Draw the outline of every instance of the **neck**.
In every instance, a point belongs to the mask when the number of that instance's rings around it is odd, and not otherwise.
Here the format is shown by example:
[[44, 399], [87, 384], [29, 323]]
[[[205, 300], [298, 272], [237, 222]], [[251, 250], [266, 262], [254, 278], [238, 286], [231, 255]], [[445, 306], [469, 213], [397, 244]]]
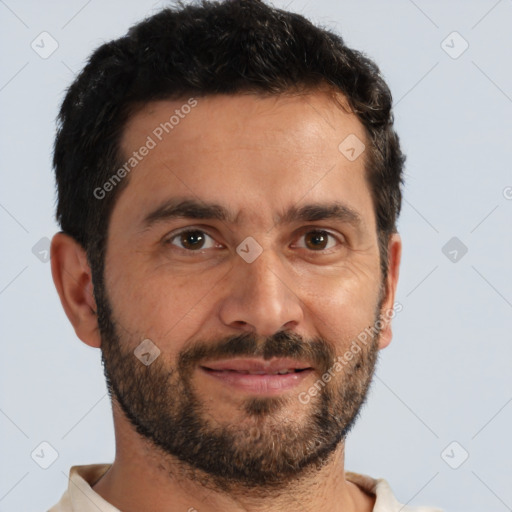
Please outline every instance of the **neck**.
[[321, 467], [310, 468], [294, 479], [278, 488], [249, 488], [230, 484], [221, 488], [204, 474], [185, 466], [174, 458], [164, 455], [148, 441], [135, 432], [129, 424], [114, 410], [116, 437], [116, 457], [111, 467], [103, 477], [93, 485], [93, 490], [122, 512], [134, 512], [140, 510], [150, 510], [154, 512], [191, 512], [207, 510], [211, 512], [274, 512], [291, 509], [298, 512], [323, 511], [365, 512], [373, 510], [375, 498], [368, 495], [355, 485], [345, 479], [344, 464], [344, 444], [340, 443], [327, 462]]

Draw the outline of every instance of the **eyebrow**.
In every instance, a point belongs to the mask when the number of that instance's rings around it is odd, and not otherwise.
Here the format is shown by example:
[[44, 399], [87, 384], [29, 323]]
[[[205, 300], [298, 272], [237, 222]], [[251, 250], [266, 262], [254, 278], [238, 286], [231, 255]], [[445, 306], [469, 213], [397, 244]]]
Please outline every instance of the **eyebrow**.
[[[237, 215], [223, 206], [218, 204], [201, 201], [194, 199], [185, 199], [175, 198], [166, 201], [146, 215], [142, 222], [144, 228], [149, 228], [156, 224], [170, 219], [179, 218], [217, 220], [233, 224], [237, 223]], [[358, 229], [362, 228], [364, 222], [360, 214], [352, 208], [338, 201], [333, 202], [308, 204], [300, 207], [292, 206], [281, 215], [277, 215], [276, 225], [295, 222], [311, 222], [325, 220], [333, 220], [349, 224]]]

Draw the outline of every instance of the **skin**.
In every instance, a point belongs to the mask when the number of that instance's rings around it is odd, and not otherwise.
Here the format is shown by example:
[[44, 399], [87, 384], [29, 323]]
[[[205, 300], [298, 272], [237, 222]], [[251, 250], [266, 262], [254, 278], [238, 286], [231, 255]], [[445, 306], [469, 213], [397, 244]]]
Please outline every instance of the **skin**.
[[[366, 326], [372, 325], [382, 280], [374, 209], [364, 173], [364, 155], [351, 162], [340, 153], [337, 146], [351, 133], [367, 144], [364, 128], [355, 115], [336, 107], [326, 93], [320, 90], [306, 94], [265, 98], [253, 95], [198, 97], [198, 104], [137, 166], [128, 177], [128, 185], [119, 196], [110, 220], [105, 265], [105, 285], [128, 350], [133, 350], [144, 337], [156, 341], [164, 361], [172, 367], [180, 350], [198, 340], [213, 340], [250, 331], [266, 337], [286, 328], [308, 338], [323, 337], [340, 355]], [[178, 462], [160, 452], [136, 432], [113, 399], [116, 457], [111, 469], [92, 488], [123, 512], [142, 510], [174, 512], [179, 510], [238, 511], [317, 510], [372, 511], [374, 499], [345, 479], [343, 441], [324, 467], [297, 479], [277, 494], [266, 498], [246, 491], [227, 493], [207, 487], [180, 472]], [[52, 240], [52, 274], [65, 311], [79, 338], [90, 347], [101, 347], [90, 270], [83, 248], [67, 235], [58, 232]], [[220, 426], [248, 421], [240, 407], [248, 394], [228, 387], [197, 371], [192, 382], [202, 402], [208, 405], [209, 419]], [[236, 222], [202, 219], [174, 218], [145, 229], [143, 218], [164, 200], [181, 197], [217, 203], [234, 212]], [[121, 143], [125, 156], [140, 148], [156, 127], [184, 104], [186, 100], [148, 103], [128, 121]], [[277, 224], [280, 215], [291, 206], [338, 201], [357, 211], [362, 221], [360, 228], [335, 219]], [[388, 273], [382, 311], [393, 309], [401, 252], [401, 240], [397, 234], [390, 236]], [[188, 226], [208, 233], [207, 248], [187, 254], [179, 244], [180, 236], [165, 244], [178, 229]], [[235, 252], [238, 245], [250, 235], [264, 250], [250, 265]], [[310, 410], [297, 400], [290, 400], [275, 414], [301, 422]], [[333, 235], [326, 250], [310, 249], [306, 233], [312, 229], [324, 229]], [[380, 350], [390, 344], [392, 333], [389, 318], [383, 325], [379, 339]], [[306, 391], [321, 375], [312, 374], [288, 394]]]

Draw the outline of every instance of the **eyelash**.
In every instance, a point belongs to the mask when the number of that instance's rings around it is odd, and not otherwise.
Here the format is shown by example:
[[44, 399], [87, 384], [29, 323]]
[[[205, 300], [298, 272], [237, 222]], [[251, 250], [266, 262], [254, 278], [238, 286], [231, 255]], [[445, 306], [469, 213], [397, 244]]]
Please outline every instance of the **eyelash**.
[[[203, 254], [207, 249], [201, 248], [196, 250], [192, 250], [180, 247], [171, 242], [183, 234], [198, 232], [205, 235], [214, 240], [214, 237], [209, 234], [204, 230], [199, 228], [193, 228], [187, 227], [173, 234], [169, 237], [165, 239], [164, 243], [167, 245], [171, 245], [188, 255]], [[315, 233], [320, 233], [325, 234], [332, 239], [333, 239], [340, 245], [344, 245], [344, 242], [339, 239], [340, 238], [327, 230], [315, 227], [313, 228], [304, 228], [299, 237], [301, 238], [308, 234]], [[336, 248], [330, 247], [331, 248], [316, 250], [311, 250], [307, 252], [322, 254], [327, 254]], [[304, 247], [300, 247], [303, 249], [308, 249]]]

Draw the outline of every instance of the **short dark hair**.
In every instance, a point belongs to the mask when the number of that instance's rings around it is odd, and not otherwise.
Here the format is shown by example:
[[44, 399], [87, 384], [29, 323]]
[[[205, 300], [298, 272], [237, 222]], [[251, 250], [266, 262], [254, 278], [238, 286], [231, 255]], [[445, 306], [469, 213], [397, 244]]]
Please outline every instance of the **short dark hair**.
[[73, 237], [85, 250], [94, 275], [102, 276], [109, 219], [117, 198], [128, 182], [128, 176], [101, 201], [95, 197], [94, 190], [103, 185], [123, 163], [119, 145], [126, 121], [141, 105], [154, 100], [241, 93], [274, 95], [313, 91], [327, 85], [329, 90], [343, 93], [351, 109], [363, 124], [370, 147], [365, 153], [366, 176], [371, 192], [375, 211], [383, 278], [387, 275], [389, 236], [396, 231], [396, 220], [400, 212], [402, 176], [405, 157], [400, 150], [399, 139], [393, 128], [392, 96], [375, 63], [361, 53], [347, 47], [340, 36], [316, 26], [300, 15], [271, 7], [258, 0], [228, 0], [223, 2], [204, 0], [187, 6], [180, 1], [132, 27], [125, 36], [102, 45], [93, 52], [87, 64], [68, 89], [59, 113], [53, 163], [55, 169], [58, 195], [56, 217], [63, 232]]

